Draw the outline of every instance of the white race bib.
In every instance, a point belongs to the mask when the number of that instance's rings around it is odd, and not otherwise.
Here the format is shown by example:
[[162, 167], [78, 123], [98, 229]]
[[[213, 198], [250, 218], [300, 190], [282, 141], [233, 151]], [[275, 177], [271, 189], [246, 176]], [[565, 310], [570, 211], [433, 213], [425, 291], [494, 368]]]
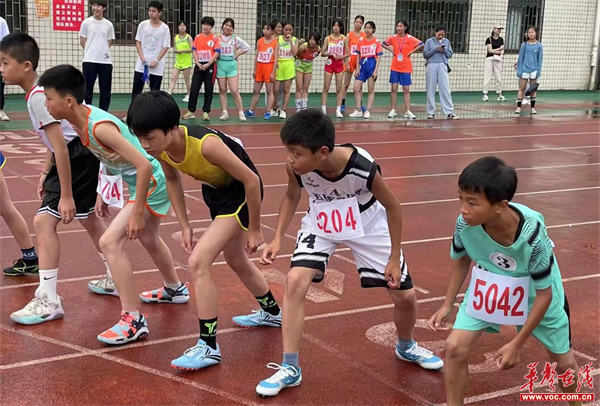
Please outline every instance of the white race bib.
[[325, 203], [317, 204], [311, 203], [310, 210], [312, 228], [311, 233], [317, 235], [333, 240], [351, 240], [365, 236], [357, 198], [353, 198], [341, 199]]
[[357, 48], [357, 46], [355, 45], [351, 45], [350, 47], [350, 51], [352, 55], [356, 54]]
[[121, 175], [111, 176], [105, 174], [105, 168], [103, 164], [101, 164], [100, 168], [98, 185], [97, 188], [97, 193], [100, 194], [104, 202], [110, 206], [114, 207], [123, 208], [124, 204], [123, 189], [123, 181]]
[[528, 315], [528, 293], [530, 277], [509, 277], [488, 272], [479, 266], [475, 266], [472, 271], [467, 300], [466, 314], [477, 319], [502, 325], [524, 325]]
[[234, 54], [234, 47], [230, 45], [226, 45], [221, 47], [221, 55], [226, 56], [233, 56]]
[[271, 61], [271, 53], [263, 51], [262, 51], [258, 53], [258, 62], [265, 63], [270, 63]]
[[328, 48], [328, 53], [332, 55], [343, 55], [343, 45], [337, 44], [330, 44]]
[[198, 61], [201, 62], [206, 62], [210, 60], [212, 55], [210, 54], [212, 54], [210, 50], [198, 50], [197, 53]]

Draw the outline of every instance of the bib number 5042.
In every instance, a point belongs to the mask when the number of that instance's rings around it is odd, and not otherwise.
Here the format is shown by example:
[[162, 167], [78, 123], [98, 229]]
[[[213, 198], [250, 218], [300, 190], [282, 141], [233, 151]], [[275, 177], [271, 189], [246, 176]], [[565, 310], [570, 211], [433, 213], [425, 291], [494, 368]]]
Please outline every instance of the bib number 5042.
[[[525, 295], [524, 287], [520, 286], [515, 287], [510, 293], [510, 287], [504, 287], [499, 299], [498, 300], [499, 288], [497, 284], [493, 283], [487, 287], [487, 291], [480, 288], [488, 286], [486, 280], [476, 279], [474, 287], [474, 293], [475, 300], [473, 304], [473, 308], [478, 311], [485, 309], [486, 314], [492, 314], [496, 312], [496, 310], [503, 312], [504, 317], [505, 316], [519, 317], [524, 315], [523, 310], [519, 310], [520, 307]], [[509, 302], [509, 296], [515, 297], [516, 301], [512, 307]]]

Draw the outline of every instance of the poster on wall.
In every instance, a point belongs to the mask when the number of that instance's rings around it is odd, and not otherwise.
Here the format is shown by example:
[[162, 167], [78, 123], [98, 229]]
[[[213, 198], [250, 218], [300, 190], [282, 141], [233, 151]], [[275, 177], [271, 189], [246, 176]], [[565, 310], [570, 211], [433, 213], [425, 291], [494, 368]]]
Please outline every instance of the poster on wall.
[[47, 18], [50, 16], [49, 7], [49, 0], [35, 0], [36, 12], [37, 19], [38, 18]]
[[74, 31], [79, 32], [81, 24], [85, 17], [85, 13], [84, 0], [53, 0], [53, 29], [56, 31]]

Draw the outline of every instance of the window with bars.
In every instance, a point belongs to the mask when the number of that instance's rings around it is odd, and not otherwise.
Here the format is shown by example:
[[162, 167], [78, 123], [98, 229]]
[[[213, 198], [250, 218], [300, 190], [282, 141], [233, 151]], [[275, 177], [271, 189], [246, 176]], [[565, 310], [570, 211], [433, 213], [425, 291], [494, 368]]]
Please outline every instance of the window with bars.
[[468, 52], [470, 17], [472, 0], [396, 0], [396, 20], [405, 19], [409, 24], [411, 34], [425, 42], [426, 40], [434, 35], [436, 26], [442, 23], [446, 28], [446, 36], [451, 43], [454, 52], [460, 53], [464, 53]]
[[[149, 1], [145, 0], [110, 0], [104, 16], [114, 24], [115, 34], [115, 44], [120, 45], [135, 45], [135, 38], [137, 27], [141, 22], [149, 18], [147, 9]], [[172, 35], [178, 32], [177, 27], [180, 20], [186, 22], [188, 28], [188, 32], [192, 37], [199, 32], [199, 23], [201, 19], [202, 9], [202, 0], [161, 0], [163, 8], [161, 20], [169, 26]], [[91, 7], [94, 0], [89, 0], [89, 15], [92, 15]]]
[[344, 22], [345, 32], [348, 32], [348, 22], [352, 21], [350, 18], [350, 0], [257, 0], [256, 40], [262, 37], [262, 25], [275, 19], [292, 21], [295, 26], [294, 36], [301, 38], [309, 38], [310, 34], [315, 31], [319, 32], [322, 38], [330, 34], [333, 20], [339, 18]]
[[518, 53], [522, 42], [526, 40], [525, 34], [529, 26], [534, 26], [538, 28], [538, 40], [541, 40], [541, 34], [545, 1], [543, 0], [509, 0], [506, 26], [505, 43], [505, 53]]
[[23, 32], [27, 33], [27, 0], [0, 0], [0, 14], [6, 21], [9, 28], [10, 32]]

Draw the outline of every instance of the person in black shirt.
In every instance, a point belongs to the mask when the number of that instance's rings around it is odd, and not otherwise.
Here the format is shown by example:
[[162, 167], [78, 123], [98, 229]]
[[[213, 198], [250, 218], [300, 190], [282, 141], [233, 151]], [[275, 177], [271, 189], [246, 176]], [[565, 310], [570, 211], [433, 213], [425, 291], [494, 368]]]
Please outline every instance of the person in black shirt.
[[502, 93], [502, 63], [504, 48], [504, 39], [500, 37], [501, 30], [503, 29], [500, 24], [496, 24], [489, 38], [487, 38], [485, 43], [487, 52], [484, 70], [483, 101], [489, 101], [488, 89], [493, 77], [494, 77], [496, 85], [496, 92], [498, 95], [498, 101], [504, 101], [506, 100]]

